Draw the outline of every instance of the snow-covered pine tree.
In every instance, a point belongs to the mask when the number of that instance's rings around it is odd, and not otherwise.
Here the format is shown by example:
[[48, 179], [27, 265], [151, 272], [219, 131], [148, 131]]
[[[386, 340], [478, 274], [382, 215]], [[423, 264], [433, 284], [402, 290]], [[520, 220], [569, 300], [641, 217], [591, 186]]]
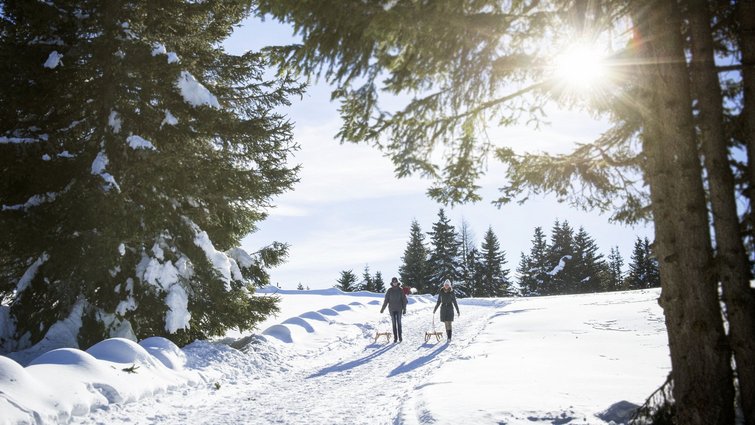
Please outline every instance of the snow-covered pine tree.
[[425, 236], [419, 224], [416, 219], [412, 221], [410, 231], [410, 238], [405, 249], [402, 259], [402, 263], [399, 269], [399, 275], [402, 283], [406, 283], [415, 288], [419, 294], [429, 292], [429, 287], [428, 250], [424, 243]]
[[341, 271], [341, 275], [337, 281], [338, 285], [336, 287], [344, 292], [351, 292], [355, 290], [357, 283], [357, 278], [352, 270], [345, 270]]
[[552, 266], [549, 269], [547, 256], [548, 250], [546, 238], [541, 226], [534, 229], [530, 254], [526, 255], [522, 253], [517, 272], [519, 276], [519, 287], [523, 296], [544, 295], [549, 294], [550, 278], [547, 272], [551, 270]]
[[376, 271], [373, 280], [374, 287], [373, 291], [377, 293], [382, 293], [386, 291], [386, 289], [384, 280], [380, 271]]
[[459, 255], [459, 243], [454, 226], [450, 224], [450, 220], [446, 216], [444, 211], [441, 207], [438, 214], [438, 221], [432, 225], [432, 231], [427, 233], [431, 238], [430, 243], [431, 247], [428, 261], [429, 277], [430, 292], [433, 294], [437, 293], [445, 279], [449, 279], [454, 285], [455, 292], [458, 297], [463, 297], [468, 295], [460, 290], [457, 284], [461, 278], [460, 274]]
[[608, 257], [608, 277], [605, 283], [605, 290], [610, 291], [616, 291], [622, 289], [624, 281], [623, 268], [624, 260], [617, 246], [612, 248]]
[[510, 271], [503, 266], [507, 263], [505, 256], [505, 252], [500, 249], [500, 245], [497, 237], [490, 226], [484, 236], [480, 253], [481, 271], [483, 294], [480, 296], [491, 297], [500, 297], [510, 295], [511, 283], [508, 276]]
[[9, 301], [18, 336], [31, 343], [39, 341], [53, 324], [67, 318], [83, 322], [76, 335], [81, 346], [108, 336], [166, 336], [179, 344], [224, 332], [229, 327], [250, 328], [276, 307], [272, 297], [251, 297], [253, 286], [268, 283], [267, 268], [281, 261], [288, 247], [277, 242], [251, 255], [238, 248], [242, 237], [255, 230], [255, 223], [265, 218], [272, 197], [292, 187], [297, 171], [285, 162], [293, 148], [291, 125], [274, 108], [287, 103], [287, 96], [301, 93], [301, 87], [286, 77], [265, 81], [266, 58], [254, 52], [234, 57], [223, 50], [221, 42], [248, 13], [248, 1], [201, 2], [125, 1], [86, 1], [2, 2], [0, 53], [5, 58], [0, 101], [3, 105], [0, 126], [1, 204], [0, 297]]
[[580, 227], [573, 239], [574, 251], [571, 267], [572, 274], [574, 279], [568, 293], [577, 293], [598, 292], [604, 290], [605, 284], [608, 273], [608, 266], [603, 258], [595, 241], [586, 231], [584, 227]]
[[574, 232], [566, 219], [562, 224], [556, 219], [551, 231], [551, 241], [548, 247], [547, 257], [549, 266], [548, 273], [550, 277], [550, 283], [546, 289], [546, 293], [550, 295], [570, 293], [578, 282], [573, 272], [572, 262], [574, 253]]

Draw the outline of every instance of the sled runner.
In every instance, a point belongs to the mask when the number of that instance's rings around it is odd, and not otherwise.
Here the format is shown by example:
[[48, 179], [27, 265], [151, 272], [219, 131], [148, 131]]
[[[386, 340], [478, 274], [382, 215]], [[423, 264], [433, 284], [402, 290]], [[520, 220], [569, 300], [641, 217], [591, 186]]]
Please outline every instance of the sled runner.
[[434, 336], [437, 340], [437, 342], [440, 342], [442, 338], [442, 332], [436, 331], [435, 327], [435, 323], [434, 314], [433, 315], [432, 328], [432, 332], [425, 332], [425, 343], [428, 343], [430, 339]]

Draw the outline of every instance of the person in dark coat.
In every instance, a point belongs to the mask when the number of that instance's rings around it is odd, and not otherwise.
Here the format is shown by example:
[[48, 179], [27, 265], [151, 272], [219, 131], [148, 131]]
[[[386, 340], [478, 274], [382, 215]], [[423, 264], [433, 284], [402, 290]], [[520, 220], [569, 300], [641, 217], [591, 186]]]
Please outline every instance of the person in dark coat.
[[450, 280], [446, 279], [444, 282], [442, 287], [438, 294], [437, 302], [433, 314], [440, 308], [440, 319], [445, 325], [447, 336], [447, 341], [450, 341], [452, 337], [452, 323], [454, 319], [454, 307], [455, 307], [457, 315], [460, 315], [459, 308], [454, 293]]
[[394, 339], [394, 343], [398, 341], [402, 341], [402, 331], [401, 318], [403, 314], [406, 314], [407, 298], [400, 286], [397, 278], [393, 277], [390, 284], [390, 288], [386, 292], [384, 302], [380, 311], [382, 314], [387, 306], [392, 319], [392, 323]]

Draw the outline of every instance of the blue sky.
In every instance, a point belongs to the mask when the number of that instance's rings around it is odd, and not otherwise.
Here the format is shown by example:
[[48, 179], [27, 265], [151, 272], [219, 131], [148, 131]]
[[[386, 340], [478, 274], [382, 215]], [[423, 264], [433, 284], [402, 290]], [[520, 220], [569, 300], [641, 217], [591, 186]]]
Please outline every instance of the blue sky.
[[[258, 224], [259, 230], [243, 240], [243, 246], [251, 252], [274, 240], [291, 244], [289, 262], [271, 271], [272, 281], [292, 290], [300, 283], [313, 289], [334, 286], [341, 270], [351, 270], [360, 275], [367, 264], [373, 273], [380, 270], [386, 280], [397, 274], [408, 239], [411, 222], [415, 218], [425, 232], [430, 231], [441, 206], [424, 195], [431, 182], [419, 178], [395, 179], [391, 162], [378, 151], [365, 145], [341, 144], [335, 139], [340, 123], [336, 104], [330, 102], [330, 88], [321, 81], [310, 86], [302, 101], [294, 98], [292, 107], [283, 111], [295, 123], [294, 138], [301, 147], [291, 162], [302, 165], [301, 181], [294, 189], [275, 200], [276, 207], [267, 220]], [[576, 210], [551, 198], [533, 198], [524, 205], [512, 204], [498, 209], [490, 204], [502, 182], [493, 163], [482, 183], [483, 202], [444, 209], [458, 230], [463, 220], [469, 225], [478, 246], [488, 226], [492, 227], [506, 253], [507, 267], [514, 273], [522, 251], [528, 252], [535, 226], [542, 226], [549, 237], [554, 219], [567, 220], [575, 230], [582, 226], [593, 236], [605, 257], [612, 246], [618, 246], [627, 264], [636, 236], [653, 238], [650, 225], [634, 227], [610, 224], [607, 216]], [[518, 127], [497, 131], [492, 137], [518, 150], [557, 152], [566, 152], [573, 143], [590, 141], [608, 126], [582, 113], [552, 109], [549, 113], [550, 125], [538, 130]], [[291, 40], [291, 31], [288, 27], [269, 21], [248, 20], [244, 23], [225, 44], [229, 52], [237, 53]]]

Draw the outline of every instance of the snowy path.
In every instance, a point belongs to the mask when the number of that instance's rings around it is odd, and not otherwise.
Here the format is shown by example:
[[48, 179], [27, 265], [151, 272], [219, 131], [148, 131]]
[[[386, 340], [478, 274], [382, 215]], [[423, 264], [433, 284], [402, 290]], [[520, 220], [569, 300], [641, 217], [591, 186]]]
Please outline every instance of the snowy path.
[[[397, 344], [380, 342], [373, 344], [376, 325], [348, 322], [349, 312], [330, 320], [327, 326], [342, 327], [335, 338], [302, 348], [294, 344], [282, 344], [275, 362], [269, 361], [266, 370], [250, 369], [239, 374], [237, 379], [222, 383], [219, 388], [185, 388], [129, 404], [113, 406], [76, 419], [76, 423], [135, 423], [260, 424], [282, 423], [289, 424], [379, 424], [418, 423], [422, 412], [404, 402], [412, 392], [421, 387], [444, 362], [459, 357], [485, 327], [496, 310], [488, 306], [462, 305], [462, 315], [454, 322], [454, 339], [449, 343], [424, 343], [424, 332], [431, 329], [432, 303], [415, 303], [404, 318], [404, 342]], [[354, 309], [361, 310], [360, 318], [379, 308], [374, 301]], [[375, 324], [380, 316], [375, 312]]]

